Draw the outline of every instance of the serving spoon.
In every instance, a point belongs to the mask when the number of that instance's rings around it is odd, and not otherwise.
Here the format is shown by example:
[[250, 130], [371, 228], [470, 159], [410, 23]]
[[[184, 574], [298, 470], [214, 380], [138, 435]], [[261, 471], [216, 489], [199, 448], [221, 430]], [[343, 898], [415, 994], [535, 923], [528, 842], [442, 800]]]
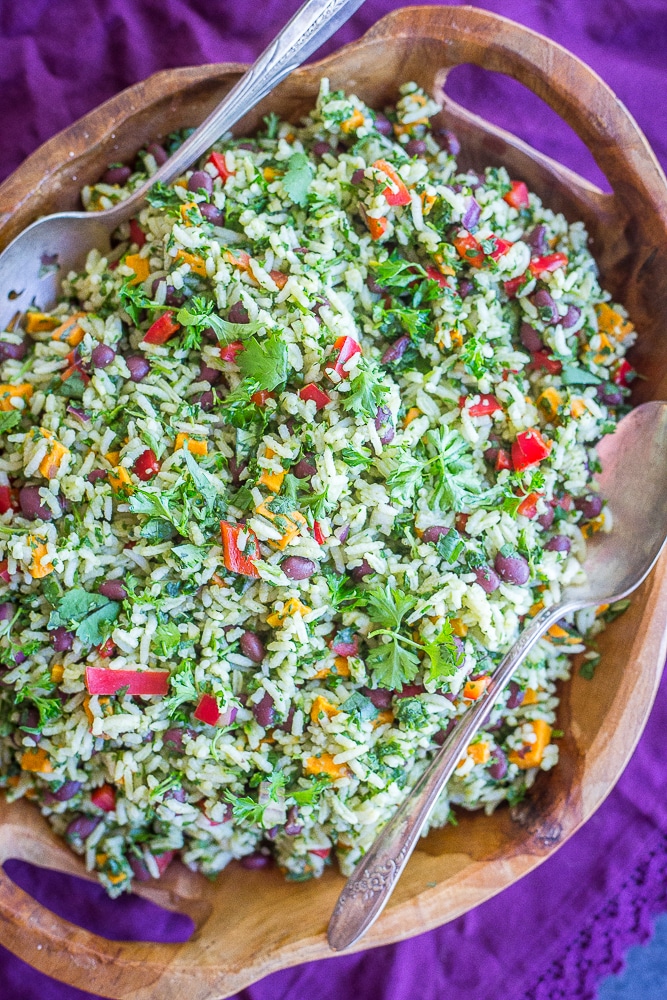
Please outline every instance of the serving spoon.
[[643, 582], [663, 550], [667, 534], [667, 402], [653, 401], [637, 407], [621, 420], [613, 434], [602, 438], [597, 447], [603, 470], [596, 479], [613, 515], [613, 530], [609, 533], [598, 532], [589, 539], [584, 567], [587, 582], [564, 588], [559, 602], [539, 612], [501, 662], [484, 694], [464, 716], [387, 824], [348, 880], [333, 911], [328, 930], [329, 947], [338, 952], [357, 942], [382, 912], [403, 871], [435, 803], [475, 734], [486, 723], [501, 693], [536, 642], [565, 614], [625, 598]]
[[[55, 302], [60, 283], [70, 270], [80, 270], [90, 249], [96, 248], [105, 254], [110, 248], [110, 237], [120, 224], [133, 216], [143, 205], [150, 189], [156, 182], [169, 183], [187, 168], [241, 118], [314, 52], [360, 7], [364, 0], [307, 0], [243, 76], [238, 80], [216, 108], [163, 165], [130, 196], [110, 209], [94, 213], [75, 211], [58, 213], [38, 219], [19, 234], [0, 255], [0, 330], [8, 329], [14, 317], [31, 305], [44, 308]], [[57, 268], [44, 267], [44, 262], [57, 261]]]

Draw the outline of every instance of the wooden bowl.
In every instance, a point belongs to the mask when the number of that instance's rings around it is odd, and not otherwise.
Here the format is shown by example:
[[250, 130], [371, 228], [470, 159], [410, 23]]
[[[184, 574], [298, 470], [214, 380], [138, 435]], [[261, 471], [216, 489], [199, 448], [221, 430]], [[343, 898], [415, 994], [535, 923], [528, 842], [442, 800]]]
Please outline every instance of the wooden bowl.
[[[555, 43], [505, 19], [477, 8], [428, 6], [399, 10], [380, 21], [363, 39], [315, 65], [298, 70], [239, 126], [238, 133], [254, 128], [270, 109], [297, 118], [313, 104], [322, 74], [379, 109], [396, 98], [398, 83], [412, 79], [432, 93], [440, 93], [448, 69], [466, 62], [508, 74], [532, 89], [569, 123], [588, 146], [614, 191], [608, 195], [543, 155], [445, 99], [442, 120], [460, 135], [469, 165], [506, 164], [512, 176], [523, 178], [549, 205], [587, 223], [605, 286], [627, 306], [641, 334], [632, 359], [645, 377], [636, 391], [636, 401], [667, 397], [667, 185], [658, 163], [630, 115], [596, 74]], [[459, 825], [431, 833], [418, 847], [387, 910], [359, 946], [363, 948], [397, 941], [450, 920], [507, 887], [544, 860], [591, 816], [620, 776], [638, 740], [654, 699], [665, 655], [667, 560], [663, 559], [624, 615], [601, 638], [602, 664], [591, 682], [577, 676], [563, 687], [558, 725], [567, 733], [561, 742], [561, 764], [552, 772], [540, 775], [528, 799], [515, 809], [501, 808], [490, 818], [480, 814], [461, 814]], [[232, 863], [213, 884], [177, 865], [156, 886], [137, 890], [165, 907], [189, 913], [198, 928], [193, 940], [180, 944], [112, 942], [75, 927], [37, 904], [0, 871], [0, 915], [4, 925], [3, 944], [33, 966], [69, 984], [115, 998], [212, 1000], [235, 992], [274, 970], [329, 955], [324, 929], [344, 880], [335, 870], [310, 883], [287, 883], [277, 871], [249, 872]], [[118, 95], [44, 145], [0, 189], [0, 246], [41, 213], [76, 207], [81, 186], [97, 178], [109, 162], [130, 158], [140, 146], [178, 128], [199, 123], [234, 82], [244, 67], [228, 64], [164, 71]], [[0, 806], [0, 860], [19, 857], [43, 866], [86, 876], [81, 861], [52, 835], [45, 820], [26, 802]]]

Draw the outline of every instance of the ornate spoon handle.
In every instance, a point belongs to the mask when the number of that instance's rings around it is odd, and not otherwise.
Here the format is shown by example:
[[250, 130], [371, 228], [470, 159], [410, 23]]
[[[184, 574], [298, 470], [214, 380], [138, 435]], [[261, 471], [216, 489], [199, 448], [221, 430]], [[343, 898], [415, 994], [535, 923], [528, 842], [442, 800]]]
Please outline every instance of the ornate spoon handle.
[[572, 608], [572, 602], [543, 609], [524, 631], [517, 642], [500, 664], [485, 692], [464, 717], [418, 780], [413, 789], [382, 830], [368, 853], [358, 864], [338, 899], [329, 924], [328, 939], [331, 948], [337, 951], [347, 948], [360, 938], [382, 912], [414, 848], [432, 808], [475, 734], [489, 717], [500, 694], [525, 656], [546, 630]]
[[364, 0], [307, 0], [243, 76], [237, 81], [219, 105], [148, 181], [135, 191], [133, 195], [107, 212], [116, 226], [135, 213], [151, 187], [157, 182], [168, 183], [188, 167], [220, 137], [316, 50], [360, 7]]

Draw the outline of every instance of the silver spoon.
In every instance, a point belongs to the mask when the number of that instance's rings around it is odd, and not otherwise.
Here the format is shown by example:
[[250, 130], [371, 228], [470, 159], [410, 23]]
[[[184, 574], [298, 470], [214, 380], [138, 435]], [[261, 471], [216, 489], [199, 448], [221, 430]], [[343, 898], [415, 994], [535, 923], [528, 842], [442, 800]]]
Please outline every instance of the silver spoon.
[[414, 848], [430, 812], [472, 738], [489, 717], [501, 693], [522, 661], [541, 636], [566, 613], [621, 599], [638, 587], [653, 567], [665, 543], [667, 532], [667, 402], [656, 401], [643, 404], [622, 419], [613, 435], [603, 438], [597, 447], [603, 470], [596, 478], [613, 514], [613, 530], [610, 534], [596, 533], [588, 542], [585, 562], [586, 584], [564, 588], [561, 601], [537, 614], [499, 665], [486, 692], [466, 714], [379, 835], [369, 852], [358, 864], [339, 897], [328, 928], [329, 946], [337, 952], [352, 945], [368, 930], [384, 908]]
[[[71, 269], [80, 270], [89, 250], [94, 247], [105, 253], [109, 250], [111, 233], [140, 209], [150, 188], [157, 182], [168, 183], [185, 170], [221, 136], [315, 51], [360, 7], [364, 0], [307, 0], [257, 60], [237, 82], [217, 107], [170, 158], [139, 188], [128, 198], [108, 210], [95, 213], [81, 212], [65, 212], [43, 217], [30, 225], [14, 239], [0, 255], [0, 330], [7, 329], [13, 317], [31, 304], [45, 308], [55, 302], [61, 280]], [[40, 277], [41, 260], [57, 256], [58, 268]]]

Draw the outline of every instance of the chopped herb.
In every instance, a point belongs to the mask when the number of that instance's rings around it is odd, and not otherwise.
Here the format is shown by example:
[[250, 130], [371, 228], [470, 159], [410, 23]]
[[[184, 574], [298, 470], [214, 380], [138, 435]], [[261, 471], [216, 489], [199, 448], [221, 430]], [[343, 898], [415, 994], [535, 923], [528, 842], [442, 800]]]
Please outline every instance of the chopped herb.
[[603, 380], [586, 369], [580, 366], [564, 364], [562, 367], [561, 378], [564, 385], [595, 385], [600, 384]]
[[345, 712], [356, 718], [361, 722], [377, 718], [379, 711], [370, 699], [361, 694], [359, 691], [354, 691], [340, 706], [340, 711]]
[[395, 709], [395, 715], [399, 722], [403, 724], [406, 729], [418, 730], [423, 728], [429, 723], [430, 719], [427, 706], [418, 698], [414, 697], [400, 699]]
[[175, 207], [179, 208], [184, 203], [173, 186], [165, 184], [161, 182], [156, 182], [151, 188], [146, 196], [146, 200], [152, 207], [159, 208], [171, 208]]
[[170, 679], [171, 694], [165, 698], [162, 704], [169, 718], [178, 718], [182, 721], [188, 721], [189, 713], [185, 714], [180, 710], [183, 704], [196, 702], [199, 696], [199, 692], [194, 679], [194, 662], [190, 660], [184, 660]]
[[90, 593], [81, 588], [73, 588], [64, 595], [51, 613], [48, 624], [49, 629], [63, 626], [74, 631], [84, 644], [99, 645], [111, 634], [113, 624], [120, 614], [121, 604], [117, 601], [112, 601], [100, 594]]
[[289, 370], [287, 345], [277, 334], [272, 333], [261, 341], [252, 335], [245, 343], [245, 348], [238, 357], [237, 362], [244, 377], [252, 381], [256, 386], [253, 392], [260, 390], [273, 390], [282, 384], [286, 382]]
[[151, 647], [157, 656], [162, 656], [166, 657], [172, 655], [178, 648], [180, 644], [181, 638], [180, 632], [175, 622], [169, 621], [158, 625], [151, 642]]
[[0, 434], [6, 433], [20, 423], [21, 417], [21, 412], [18, 410], [8, 410], [10, 411], [0, 412]]
[[374, 419], [388, 389], [384, 382], [385, 374], [376, 362], [366, 358], [362, 358], [358, 365], [356, 373], [350, 380], [350, 391], [341, 397], [341, 402], [344, 408], [362, 416], [366, 419]]
[[307, 202], [307, 194], [315, 172], [313, 165], [307, 156], [303, 153], [293, 153], [288, 162], [288, 169], [282, 179], [284, 189], [293, 202], [303, 207]]

